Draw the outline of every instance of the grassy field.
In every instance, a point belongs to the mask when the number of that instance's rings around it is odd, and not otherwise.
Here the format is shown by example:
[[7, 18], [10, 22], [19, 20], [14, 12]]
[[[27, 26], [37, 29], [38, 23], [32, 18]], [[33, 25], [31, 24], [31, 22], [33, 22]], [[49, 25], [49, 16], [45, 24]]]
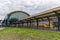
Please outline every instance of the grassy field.
[[22, 28], [5, 28], [7, 29], [0, 30], [0, 40], [60, 40], [60, 32], [47, 31], [38, 30], [28, 29], [24, 28], [26, 29]]

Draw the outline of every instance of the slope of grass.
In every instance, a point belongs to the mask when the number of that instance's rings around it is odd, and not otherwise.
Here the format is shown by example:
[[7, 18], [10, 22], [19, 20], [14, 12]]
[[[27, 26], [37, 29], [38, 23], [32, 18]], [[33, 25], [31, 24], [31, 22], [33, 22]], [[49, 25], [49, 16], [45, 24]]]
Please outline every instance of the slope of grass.
[[60, 32], [54, 32], [48, 31], [36, 30], [23, 28], [5, 28], [7, 29], [0, 30], [0, 40], [60, 40]]

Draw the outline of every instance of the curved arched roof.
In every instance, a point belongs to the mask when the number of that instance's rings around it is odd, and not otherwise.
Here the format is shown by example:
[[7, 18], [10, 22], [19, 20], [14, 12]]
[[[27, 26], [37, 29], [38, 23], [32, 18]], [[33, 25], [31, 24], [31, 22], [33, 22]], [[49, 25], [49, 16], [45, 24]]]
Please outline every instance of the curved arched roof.
[[[27, 17], [30, 16], [29, 14], [23, 11], [14, 11], [9, 13], [9, 14], [7, 14], [6, 18], [4, 19], [2, 24], [4, 24], [4, 25], [9, 25], [8, 21], [9, 22], [10, 19], [9, 19], [10, 17], [13, 16], [13, 14], [15, 14], [16, 13], [17, 14], [17, 13], [21, 13], [27, 15]], [[16, 17], [18, 16], [16, 15]], [[20, 14], [19, 16], [21, 16]], [[23, 16], [22, 18], [24, 18]], [[15, 17], [15, 16], [14, 16]], [[26, 17], [26, 16], [25, 17]], [[18, 17], [19, 18], [19, 17]], [[19, 20], [20, 20], [20, 19]]]
[[23, 11], [14, 11], [12, 12], [11, 12], [7, 15], [9, 16], [15, 13], [20, 12], [25, 14], [29, 16], [31, 16], [29, 14]]

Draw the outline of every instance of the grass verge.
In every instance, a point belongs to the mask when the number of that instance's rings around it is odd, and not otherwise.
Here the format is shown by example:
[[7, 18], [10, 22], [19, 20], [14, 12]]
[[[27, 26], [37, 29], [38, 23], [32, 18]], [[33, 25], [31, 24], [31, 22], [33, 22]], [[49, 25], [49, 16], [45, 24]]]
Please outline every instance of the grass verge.
[[24, 28], [5, 28], [7, 29], [0, 30], [0, 40], [60, 40], [60, 32], [47, 31], [39, 30], [30, 29]]

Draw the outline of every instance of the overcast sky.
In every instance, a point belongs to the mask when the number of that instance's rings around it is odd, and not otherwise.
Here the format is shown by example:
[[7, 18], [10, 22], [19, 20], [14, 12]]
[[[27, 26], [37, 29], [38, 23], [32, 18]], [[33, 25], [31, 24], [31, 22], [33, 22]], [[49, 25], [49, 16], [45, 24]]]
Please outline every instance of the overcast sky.
[[38, 13], [42, 11], [43, 11], [56, 7], [60, 6], [60, 0], [0, 0], [0, 19], [4, 19], [5, 16], [12, 11], [19, 10], [25, 11], [26, 12], [30, 14], [31, 15]]

